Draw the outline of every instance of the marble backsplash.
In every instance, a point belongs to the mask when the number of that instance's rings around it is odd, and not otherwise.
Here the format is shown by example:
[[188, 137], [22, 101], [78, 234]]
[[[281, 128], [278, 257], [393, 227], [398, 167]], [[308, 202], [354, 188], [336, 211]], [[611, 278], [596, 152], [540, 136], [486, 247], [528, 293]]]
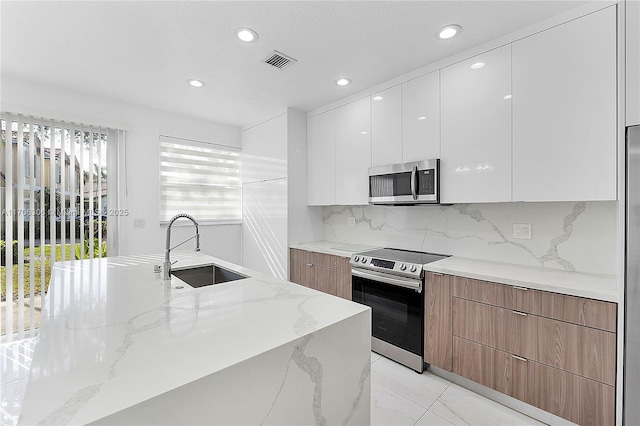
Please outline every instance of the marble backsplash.
[[[471, 258], [591, 273], [615, 275], [618, 256], [617, 237], [617, 202], [602, 202], [506, 203], [484, 204], [465, 204], [430, 206], [334, 206], [323, 208], [324, 240], [358, 244], [367, 244], [446, 254]], [[513, 223], [532, 224], [531, 240], [513, 239]], [[348, 226], [348, 217], [355, 217], [355, 226]]]

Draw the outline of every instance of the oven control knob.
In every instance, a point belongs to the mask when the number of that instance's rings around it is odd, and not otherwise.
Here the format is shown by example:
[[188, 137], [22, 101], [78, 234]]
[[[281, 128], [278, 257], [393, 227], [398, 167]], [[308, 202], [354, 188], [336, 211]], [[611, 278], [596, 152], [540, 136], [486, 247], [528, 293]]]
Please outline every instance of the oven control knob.
[[412, 265], [410, 269], [411, 272], [416, 272], [417, 268], [415, 265]]
[[355, 256], [354, 257], [354, 262], [358, 262], [360, 259], [361, 258], [357, 255]]
[[400, 268], [402, 271], [406, 270], [407, 267], [406, 264], [402, 263], [400, 266]]
[[366, 257], [363, 256], [361, 260], [362, 263], [366, 263], [367, 261]]

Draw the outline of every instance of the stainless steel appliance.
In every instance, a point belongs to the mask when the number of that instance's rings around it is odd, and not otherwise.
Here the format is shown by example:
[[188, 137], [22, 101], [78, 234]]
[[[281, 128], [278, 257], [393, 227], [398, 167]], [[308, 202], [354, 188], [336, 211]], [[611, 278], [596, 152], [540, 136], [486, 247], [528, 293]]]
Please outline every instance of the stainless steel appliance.
[[630, 425], [640, 425], [640, 405], [638, 401], [640, 393], [640, 126], [627, 127], [626, 136], [626, 234], [625, 273], [625, 321], [624, 362], [623, 424]]
[[370, 306], [372, 310], [372, 350], [398, 362], [421, 373], [423, 369], [424, 327], [424, 294], [425, 280], [424, 265], [448, 257], [444, 255], [385, 248], [354, 254], [351, 259], [353, 301]]
[[403, 163], [369, 168], [369, 204], [393, 205], [436, 204], [440, 202], [439, 191], [439, 159]]

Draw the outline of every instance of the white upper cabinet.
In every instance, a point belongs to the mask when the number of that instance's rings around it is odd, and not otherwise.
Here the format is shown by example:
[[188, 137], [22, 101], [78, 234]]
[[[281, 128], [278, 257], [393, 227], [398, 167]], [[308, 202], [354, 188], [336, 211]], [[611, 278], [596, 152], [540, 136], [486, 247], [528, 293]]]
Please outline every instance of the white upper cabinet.
[[262, 148], [261, 152], [262, 162], [262, 180], [267, 180], [287, 177], [287, 114], [282, 114], [262, 124]]
[[262, 130], [261, 126], [255, 126], [241, 132], [241, 140], [242, 150], [241, 154], [242, 162], [242, 183], [252, 182], [256, 182], [260, 180], [261, 172], [260, 152], [261, 148]]
[[308, 205], [336, 205], [336, 110], [332, 110], [307, 119], [307, 171]]
[[625, 3], [626, 9], [626, 119], [626, 125], [640, 125], [640, 1], [628, 1]]
[[401, 84], [402, 86], [402, 131], [403, 141], [402, 162], [418, 161], [430, 159], [440, 158], [440, 91], [439, 70]]
[[[371, 165], [370, 108], [370, 98], [366, 97], [335, 109], [336, 138], [335, 161], [335, 205], [368, 205], [368, 169]], [[326, 171], [326, 175], [331, 174], [329, 167]]]
[[396, 163], [401, 163], [403, 157], [402, 150], [402, 87], [399, 85], [371, 95], [371, 162], [372, 166], [386, 165]]
[[441, 86], [441, 203], [490, 202], [511, 201], [511, 46], [507, 45], [444, 68], [440, 72]]
[[616, 200], [616, 8], [609, 7], [513, 43], [513, 201], [525, 201]]
[[242, 145], [243, 177], [242, 179], [243, 183], [261, 181], [271, 179], [287, 177], [287, 115], [283, 114], [263, 123], [242, 131], [241, 139]]

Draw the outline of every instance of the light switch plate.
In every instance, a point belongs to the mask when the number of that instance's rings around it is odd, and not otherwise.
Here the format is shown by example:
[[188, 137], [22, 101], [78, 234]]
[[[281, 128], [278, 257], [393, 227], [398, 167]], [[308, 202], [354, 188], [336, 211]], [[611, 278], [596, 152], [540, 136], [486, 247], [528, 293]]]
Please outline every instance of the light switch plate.
[[513, 238], [516, 239], [525, 239], [530, 240], [532, 237], [532, 231], [531, 224], [513, 224]]
[[355, 227], [356, 222], [355, 217], [348, 217], [347, 220], [347, 226], [350, 227]]

